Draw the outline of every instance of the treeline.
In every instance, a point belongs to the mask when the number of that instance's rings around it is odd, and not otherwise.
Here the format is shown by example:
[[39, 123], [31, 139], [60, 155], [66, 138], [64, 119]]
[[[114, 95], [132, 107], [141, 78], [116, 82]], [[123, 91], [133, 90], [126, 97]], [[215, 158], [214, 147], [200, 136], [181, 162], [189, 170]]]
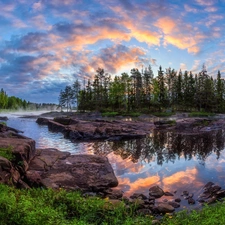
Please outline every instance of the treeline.
[[193, 75], [192, 72], [184, 71], [186, 72], [179, 71], [169, 68], [164, 71], [160, 65], [157, 76], [154, 76], [151, 66], [140, 71], [136, 68], [131, 70], [130, 74], [126, 73], [122, 73], [121, 76], [115, 76], [113, 80], [110, 75], [101, 68], [97, 69], [93, 80], [88, 80], [87, 84], [81, 90], [81, 84], [77, 79], [72, 86], [66, 86], [65, 90], [60, 92], [59, 101], [59, 105], [68, 109], [75, 103], [77, 106], [78, 110], [120, 111], [132, 111], [149, 112], [170, 110], [173, 111], [197, 111], [220, 112], [225, 112], [225, 82], [222, 78], [219, 70], [215, 79], [207, 74], [205, 65], [203, 65], [202, 70], [197, 74]]
[[0, 91], [0, 109], [20, 110], [53, 110], [57, 108], [58, 106], [58, 105], [50, 103], [44, 103], [40, 104], [36, 103], [32, 103], [28, 101], [24, 100], [14, 96], [8, 96], [4, 90], [3, 87]]

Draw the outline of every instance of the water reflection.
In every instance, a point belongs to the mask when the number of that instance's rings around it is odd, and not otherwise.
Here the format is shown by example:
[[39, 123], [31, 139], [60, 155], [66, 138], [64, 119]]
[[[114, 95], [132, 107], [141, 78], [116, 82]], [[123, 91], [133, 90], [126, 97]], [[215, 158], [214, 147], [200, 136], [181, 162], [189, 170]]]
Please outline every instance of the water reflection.
[[126, 141], [110, 142], [97, 142], [92, 145], [94, 154], [103, 155], [107, 155], [112, 152], [116, 155], [119, 155], [123, 160], [129, 158], [134, 164], [141, 160], [149, 163], [156, 160], [158, 165], [163, 165], [166, 161], [166, 163], [170, 162], [174, 163], [182, 157], [186, 160], [190, 160], [194, 157], [196, 157], [200, 163], [204, 164], [207, 157], [213, 152], [215, 152], [218, 160], [220, 156], [220, 151], [224, 149], [225, 137], [225, 131], [221, 130], [203, 133], [195, 135], [189, 134], [181, 134], [173, 132], [169, 132], [154, 130], [152, 134], [147, 137], [143, 139], [139, 139]]

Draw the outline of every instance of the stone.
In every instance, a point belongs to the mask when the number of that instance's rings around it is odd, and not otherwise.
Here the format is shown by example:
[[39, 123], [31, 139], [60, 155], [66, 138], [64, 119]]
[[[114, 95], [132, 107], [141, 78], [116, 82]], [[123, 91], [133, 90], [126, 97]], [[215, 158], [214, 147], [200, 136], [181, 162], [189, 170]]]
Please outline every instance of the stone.
[[163, 195], [168, 196], [175, 196], [173, 194], [167, 191], [163, 193], [165, 194]]
[[181, 205], [177, 202], [173, 201], [170, 201], [167, 203], [175, 208], [179, 208], [180, 206]]
[[108, 189], [104, 191], [105, 197], [107, 197], [111, 199], [122, 199], [123, 195], [123, 192], [120, 190], [119, 190]]
[[38, 123], [40, 125], [48, 125], [49, 119], [40, 117], [38, 119], [37, 117], [36, 123]]
[[150, 209], [140, 209], [136, 211], [136, 214], [139, 215], [144, 216], [148, 215], [152, 215], [152, 213]]
[[179, 203], [180, 201], [181, 203], [181, 199], [180, 198], [176, 198], [174, 201]]
[[195, 204], [195, 200], [194, 199], [190, 197], [189, 199], [188, 197], [188, 204], [192, 204], [191, 205]]
[[163, 196], [164, 195], [164, 191], [158, 186], [154, 186], [150, 188], [149, 191], [149, 195], [155, 197], [155, 198], [159, 198]]
[[41, 182], [43, 186], [57, 189], [61, 187], [70, 190], [74, 190], [91, 191], [96, 192], [105, 190], [112, 187], [116, 187], [118, 185], [118, 181], [108, 160], [106, 157], [93, 155], [71, 155], [67, 152], [61, 152], [56, 149], [44, 149], [40, 151], [38, 156], [37, 156], [31, 161], [29, 171], [38, 171], [41, 177]]
[[174, 211], [175, 210], [174, 207], [167, 203], [159, 203], [157, 207], [158, 211], [161, 213], [165, 214], [166, 213], [170, 213]]
[[225, 197], [225, 190], [220, 190], [216, 192], [216, 196], [220, 198]]
[[189, 194], [189, 192], [187, 191], [183, 191], [183, 195], [186, 196], [190, 195]]
[[135, 193], [129, 197], [132, 199], [137, 199], [138, 198], [143, 200], [147, 200], [147, 196], [143, 195], [145, 194], [139, 193]]

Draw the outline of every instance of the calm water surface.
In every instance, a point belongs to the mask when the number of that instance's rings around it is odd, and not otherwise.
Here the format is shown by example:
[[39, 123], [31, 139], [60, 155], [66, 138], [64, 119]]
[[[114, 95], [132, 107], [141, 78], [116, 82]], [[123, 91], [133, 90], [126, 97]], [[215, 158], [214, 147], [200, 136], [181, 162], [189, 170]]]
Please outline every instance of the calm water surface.
[[[62, 151], [68, 151], [74, 154], [79, 154], [83, 153], [92, 154], [103, 155], [107, 156], [112, 165], [119, 182], [118, 188], [124, 190], [124, 195], [129, 196], [135, 192], [140, 192], [148, 195], [149, 186], [158, 185], [165, 191], [176, 192], [175, 196], [179, 198], [183, 190], [187, 190], [191, 193], [195, 194], [195, 200], [202, 189], [209, 180], [225, 188], [225, 144], [225, 131], [222, 130], [210, 132], [199, 135], [187, 135], [175, 134], [171, 132], [160, 132], [156, 130], [147, 137], [143, 139], [134, 140], [119, 142], [101, 142], [79, 143], [73, 143], [66, 139], [64, 139], [62, 134], [49, 132], [47, 126], [41, 126], [35, 123], [35, 119], [26, 119], [8, 115], [9, 119], [7, 125], [18, 129], [24, 131], [24, 135], [36, 140], [36, 148], [56, 148]], [[183, 206], [187, 205], [184, 199]]]

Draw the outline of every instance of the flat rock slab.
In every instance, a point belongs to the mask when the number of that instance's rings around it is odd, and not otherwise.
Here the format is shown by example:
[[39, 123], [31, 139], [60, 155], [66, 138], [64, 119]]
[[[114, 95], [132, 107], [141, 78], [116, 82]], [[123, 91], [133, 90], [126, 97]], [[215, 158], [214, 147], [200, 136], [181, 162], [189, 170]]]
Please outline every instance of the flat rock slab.
[[116, 178], [112, 168], [106, 157], [99, 156], [93, 155], [72, 155], [67, 152], [61, 152], [56, 149], [45, 149], [41, 150], [38, 150], [38, 155], [31, 161], [29, 170], [29, 174], [33, 172], [38, 172], [41, 178], [41, 182], [43, 186], [47, 187], [56, 188], [63, 188], [71, 190], [78, 189], [85, 191], [101, 191], [107, 189], [111, 187], [116, 187], [118, 184], [117, 178]]
[[49, 129], [54, 132], [62, 132], [65, 138], [67, 138], [73, 141], [86, 141], [103, 139], [107, 139], [113, 141], [128, 139], [141, 138], [152, 132], [151, 131], [154, 127], [154, 123], [149, 123], [138, 121], [125, 121], [119, 120], [109, 121], [97, 119], [94, 121], [86, 121], [69, 118], [60, 117], [53, 120], [48, 120], [48, 123], [45, 118], [38, 118], [36, 122], [40, 124], [47, 124]]

